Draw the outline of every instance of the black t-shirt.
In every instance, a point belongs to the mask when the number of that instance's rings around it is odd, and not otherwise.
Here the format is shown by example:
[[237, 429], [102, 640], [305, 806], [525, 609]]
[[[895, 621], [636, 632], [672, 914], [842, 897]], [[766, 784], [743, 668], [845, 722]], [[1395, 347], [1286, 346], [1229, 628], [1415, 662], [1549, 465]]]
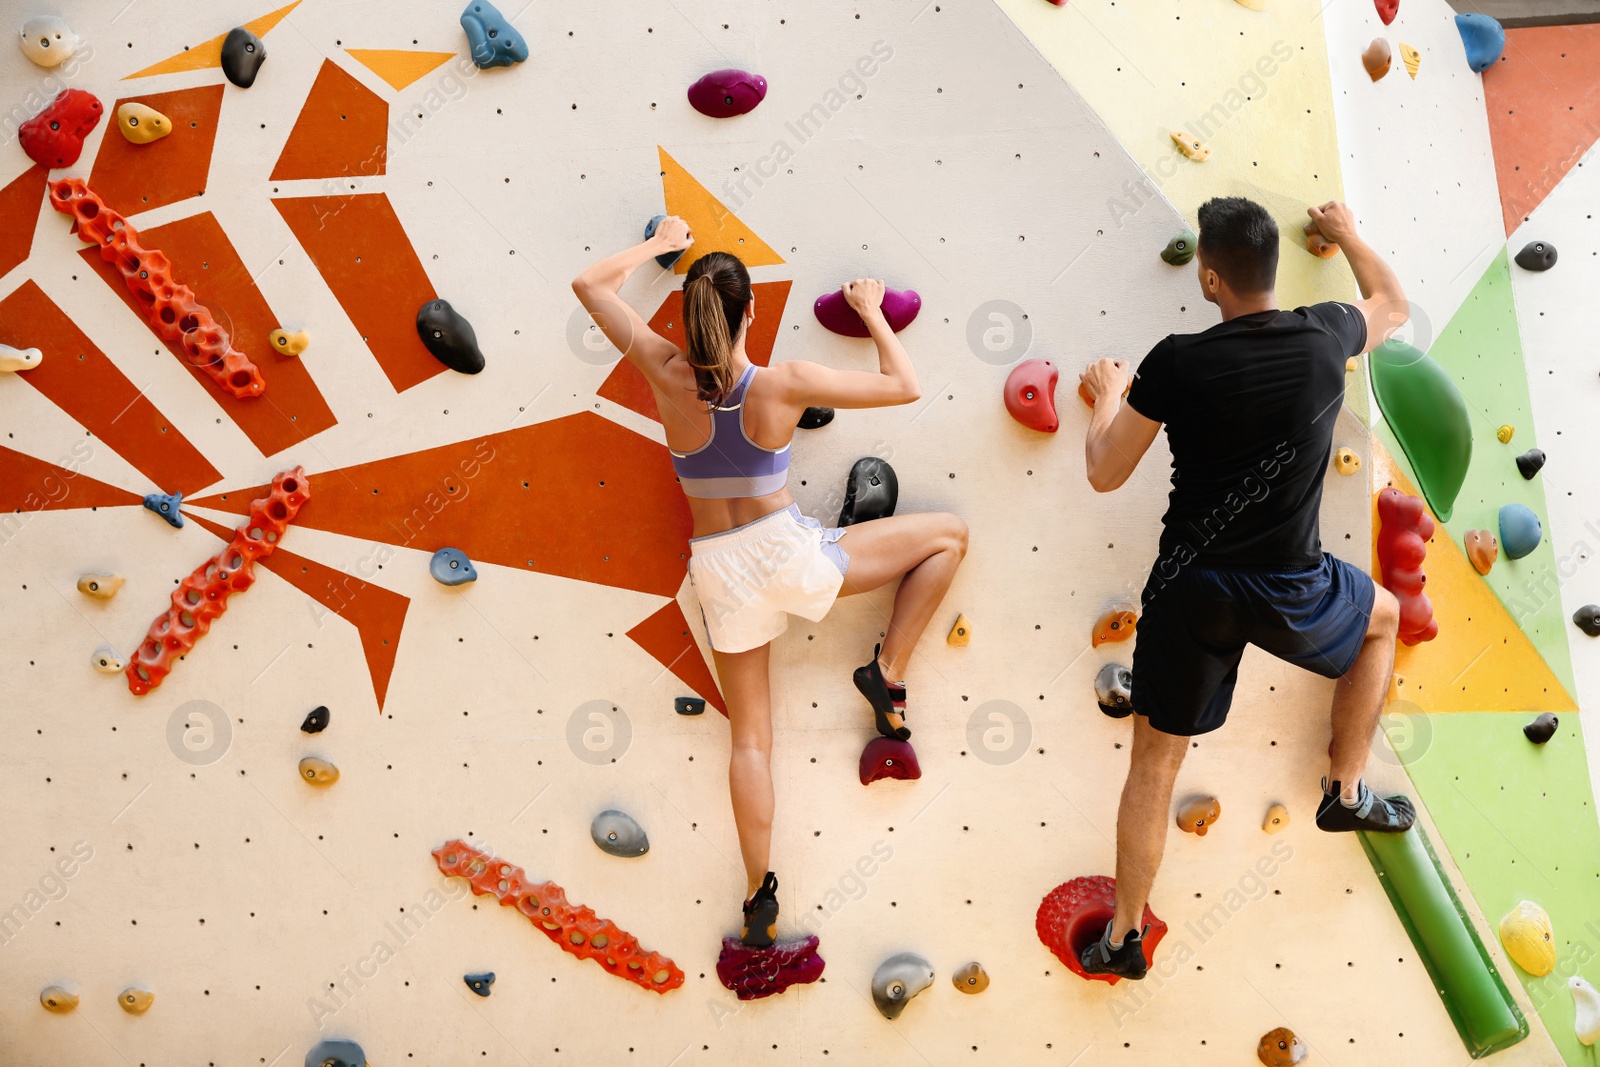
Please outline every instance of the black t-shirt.
[[1319, 508], [1335, 425], [1344, 394], [1346, 359], [1366, 347], [1366, 327], [1359, 309], [1333, 301], [1290, 311], [1275, 310], [1240, 316], [1195, 335], [1168, 335], [1152, 349], [1140, 366], [1126, 402], [1144, 417], [1164, 423], [1172, 458], [1172, 484], [1156, 572], [1170, 579], [1186, 563], [1240, 569], [1285, 571], [1320, 563]]

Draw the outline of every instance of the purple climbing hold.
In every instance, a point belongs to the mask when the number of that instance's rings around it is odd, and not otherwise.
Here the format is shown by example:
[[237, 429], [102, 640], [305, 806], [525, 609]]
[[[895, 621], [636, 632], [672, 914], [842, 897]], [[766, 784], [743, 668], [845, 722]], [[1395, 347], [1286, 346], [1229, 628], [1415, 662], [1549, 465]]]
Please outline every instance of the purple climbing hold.
[[767, 82], [763, 77], [738, 69], [724, 69], [708, 73], [691, 85], [687, 92], [689, 103], [699, 112], [712, 118], [728, 118], [745, 114], [755, 109], [763, 100], [767, 91]]
[[[819, 322], [831, 332], [850, 337], [869, 337], [870, 333], [858, 314], [850, 307], [841, 290], [836, 290], [817, 298], [814, 304], [814, 312]], [[892, 331], [898, 333], [914, 321], [921, 307], [921, 297], [913, 290], [896, 290], [886, 288], [882, 303], [883, 313]]]
[[175, 528], [183, 528], [184, 519], [180, 509], [183, 495], [181, 491], [173, 494], [152, 493], [143, 497], [143, 506], [159, 516]]

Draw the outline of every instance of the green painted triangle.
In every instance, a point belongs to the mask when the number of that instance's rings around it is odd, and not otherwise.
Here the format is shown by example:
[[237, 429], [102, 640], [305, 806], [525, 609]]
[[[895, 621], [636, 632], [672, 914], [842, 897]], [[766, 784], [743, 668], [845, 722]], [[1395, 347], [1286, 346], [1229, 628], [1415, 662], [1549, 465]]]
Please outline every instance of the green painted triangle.
[[[1498, 510], [1513, 501], [1529, 507], [1539, 518], [1545, 535], [1535, 552], [1517, 561], [1503, 554], [1485, 579], [1569, 693], [1576, 692], [1568, 644], [1568, 627], [1559, 592], [1558, 560], [1566, 558], [1568, 575], [1576, 561], [1572, 544], [1553, 546], [1541, 475], [1525, 481], [1516, 467], [1514, 458], [1537, 443], [1506, 251], [1500, 252], [1428, 351], [1457, 384], [1472, 418], [1473, 456], [1447, 528], [1458, 545], [1471, 528], [1487, 529], [1498, 537]], [[1510, 444], [1500, 443], [1496, 431], [1504, 423], [1516, 428]]]
[[1394, 746], [1490, 928], [1484, 934], [1497, 940], [1498, 921], [1524, 898], [1538, 904], [1550, 914], [1557, 950], [1556, 968], [1548, 976], [1534, 977], [1510, 962], [1501, 971], [1504, 980], [1519, 979], [1567, 1065], [1593, 1067], [1592, 1052], [1577, 1041], [1574, 1029], [1574, 1005], [1565, 983], [1575, 973], [1594, 979], [1600, 952], [1600, 825], [1596, 818], [1582, 732], [1576, 715], [1563, 716], [1556, 734], [1545, 746], [1533, 745], [1521, 734], [1521, 719], [1497, 713], [1458, 713], [1386, 717], [1386, 730], [1405, 743]]

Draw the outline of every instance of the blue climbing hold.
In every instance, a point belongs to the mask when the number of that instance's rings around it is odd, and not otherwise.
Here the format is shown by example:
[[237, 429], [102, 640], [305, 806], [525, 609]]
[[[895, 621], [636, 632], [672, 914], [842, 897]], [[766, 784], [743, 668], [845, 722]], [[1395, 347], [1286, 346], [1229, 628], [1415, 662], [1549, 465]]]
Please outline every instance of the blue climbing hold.
[[[662, 254], [654, 258], [663, 269], [671, 269], [686, 251], [681, 249], [676, 251]], [[650, 219], [646, 226], [644, 235], [647, 240], [654, 236], [657, 227], [667, 216], [658, 214]]]
[[468, 557], [458, 549], [447, 547], [438, 550], [432, 557], [430, 563], [430, 573], [435, 580], [447, 586], [459, 586], [476, 580], [477, 576], [475, 568]]
[[152, 493], [143, 497], [143, 506], [159, 516], [175, 528], [183, 528], [184, 519], [180, 509], [183, 495], [181, 491], [173, 494]]
[[305, 1057], [305, 1067], [366, 1067], [367, 1060], [361, 1047], [353, 1041], [339, 1040], [323, 1040], [311, 1049]]
[[479, 974], [468, 974], [463, 976], [464, 981], [472, 992], [481, 997], [489, 997], [492, 991], [491, 987], [495, 980], [495, 975], [492, 971]]
[[529, 50], [525, 40], [495, 6], [485, 0], [472, 0], [461, 14], [460, 22], [468, 38], [471, 57], [476, 66], [481, 69], [512, 65], [529, 59]]
[[1512, 503], [1501, 507], [1499, 515], [1500, 542], [1508, 558], [1518, 559], [1528, 555], [1540, 544], [1542, 537], [1542, 528], [1538, 515], [1522, 504]]
[[674, 703], [676, 714], [688, 716], [701, 715], [705, 712], [706, 703], [704, 699], [692, 697], [676, 697]]
[[1478, 13], [1456, 14], [1456, 24], [1464, 45], [1470, 68], [1475, 72], [1481, 73], [1496, 62], [1500, 58], [1506, 43], [1505, 31], [1497, 19]]

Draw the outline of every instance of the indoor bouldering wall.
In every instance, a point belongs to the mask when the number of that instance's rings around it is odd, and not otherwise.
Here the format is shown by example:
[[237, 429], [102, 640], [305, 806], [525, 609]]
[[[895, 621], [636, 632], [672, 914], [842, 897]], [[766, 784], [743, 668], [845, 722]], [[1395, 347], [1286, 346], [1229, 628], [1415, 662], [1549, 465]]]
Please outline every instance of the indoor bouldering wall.
[[[1034, 934], [1039, 901], [1067, 879], [1109, 873], [1130, 725], [1097, 709], [1094, 677], [1133, 645], [1090, 641], [1103, 613], [1133, 603], [1154, 555], [1169, 480], [1163, 443], [1115, 496], [1096, 496], [1084, 479], [1078, 369], [1216, 322], [1192, 275], [1160, 257], [1209, 195], [1254, 195], [1283, 226], [1282, 303], [1353, 297], [1345, 261], [1312, 257], [1298, 236], [1303, 204], [1347, 196], [1420, 309], [1405, 336], [1456, 381], [1472, 420], [1473, 460], [1458, 506], [1428, 549], [1440, 641], [1406, 650], [1370, 780], [1415, 794], [1442, 870], [1529, 1027], [1497, 1063], [1581, 1062], [1567, 977], [1593, 978], [1600, 849], [1579, 714], [1596, 682], [1577, 628], [1598, 498], [1582, 479], [1587, 200], [1574, 165], [1507, 238], [1495, 81], [1513, 69], [1472, 73], [1443, 0], [1410, 0], [1391, 26], [1368, 3], [1008, 0], [918, 5], [503, 5], [503, 16], [407, 0], [374, 11], [323, 1], [110, 7], [68, 1], [54, 9], [81, 41], [59, 67], [14, 58], [0, 72], [7, 109], [0, 187], [0, 343], [42, 358], [0, 375], [0, 806], [12, 814], [11, 860], [0, 874], [0, 1033], [15, 1062], [298, 1064], [319, 1041], [354, 1040], [371, 1063], [1247, 1063], [1267, 1031], [1292, 1028], [1316, 1065], [1466, 1062], [1457, 1027], [1360, 843], [1314, 829], [1330, 684], [1249, 651], [1229, 725], [1191, 748], [1177, 799], [1216, 796], [1223, 814], [1204, 837], [1173, 831], [1151, 908], [1169, 927], [1149, 980], [1111, 986], [1075, 978]], [[920, 779], [860, 783], [872, 717], [849, 681], [887, 618], [888, 593], [840, 602], [821, 624], [796, 619], [773, 651], [780, 939], [818, 936], [822, 979], [767, 1000], [740, 1002], [715, 971], [744, 887], [725, 781], [729, 739], [699, 613], [683, 575], [689, 525], [648, 388], [583, 314], [566, 283], [664, 212], [751, 264], [757, 307], [750, 356], [871, 368], [871, 345], [824, 330], [808, 305], [862, 273], [921, 295], [921, 313], [901, 334], [923, 385], [917, 405], [839, 414], [796, 438], [791, 486], [803, 512], [833, 523], [851, 464], [874, 455], [898, 472], [901, 512], [954, 510], [971, 526], [971, 551], [909, 675]], [[1416, 481], [1360, 361], [1333, 442], [1362, 461], [1351, 477], [1329, 464], [1321, 535], [1328, 550], [1370, 568], [1375, 490]], [[260, 397], [191, 364], [138, 274], [168, 270], [260, 374]], [[177, 596], [234, 581], [239, 552], [255, 570], [154, 689], [121, 671]], [[91, 93], [104, 109], [75, 162], [48, 170], [24, 152], [19, 127], [67, 88]], [[638, 940], [643, 967], [607, 962], [594, 925], [550, 923], [499, 903], [545, 880]], [[1539, 515], [1547, 543], [1480, 578], [1460, 541], [1514, 501]], [[1495, 926], [1524, 897], [1548, 909], [1557, 938], [1555, 971], [1536, 979], [1505, 956]], [[1012, 367], [1042, 357], [1061, 368], [1054, 435], [1023, 428], [1001, 402]], [[747, 114], [715, 119], [690, 106], [688, 87], [725, 67], [760, 74], [766, 94]], [[683, 262], [639, 271], [623, 294], [665, 336], [679, 334]], [[909, 951], [935, 976], [893, 1022], [872, 1004], [879, 964]], [[105, 261], [83, 240], [114, 215], [167, 260]], [[158, 112], [172, 132], [138, 144], [119, 129], [124, 103]], [[1396, 41], [1394, 70], [1371, 82], [1359, 54], [1379, 34]], [[1562, 245], [1553, 270], [1528, 274], [1513, 259], [1534, 238]], [[141, 505], [149, 494], [180, 494], [181, 528]], [[1542, 748], [1520, 732], [1542, 710], [1562, 723]], [[596, 847], [590, 823], [603, 824], [649, 848]], [[1512, 460], [1537, 445], [1549, 464], [1526, 482]], [[976, 961], [990, 984], [968, 996], [951, 978]], [[1211, 148], [1204, 163], [1180, 153], [1174, 130]], [[1415, 80], [1401, 64], [1401, 37], [1423, 57]], [[964, 614], [968, 643], [943, 640]]]

